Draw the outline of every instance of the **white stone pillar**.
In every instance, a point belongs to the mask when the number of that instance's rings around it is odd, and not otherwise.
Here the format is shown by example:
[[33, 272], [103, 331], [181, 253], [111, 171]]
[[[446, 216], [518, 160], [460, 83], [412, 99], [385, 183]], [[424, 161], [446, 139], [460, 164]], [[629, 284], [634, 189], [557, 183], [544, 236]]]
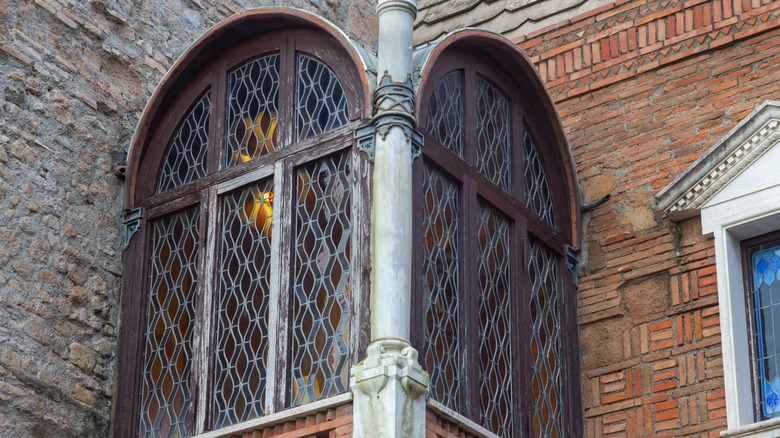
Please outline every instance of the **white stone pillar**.
[[412, 41], [413, 24], [417, 9], [414, 0], [379, 0], [377, 10], [379, 26], [378, 57], [378, 85], [374, 100], [375, 115], [372, 121], [375, 128], [372, 218], [371, 342], [365, 359], [352, 369], [354, 400], [353, 436], [378, 438], [425, 437], [425, 394], [428, 384], [428, 376], [419, 365], [416, 352], [410, 345], [412, 226], [412, 141], [416, 123], [414, 112], [414, 92], [411, 79], [413, 50]]

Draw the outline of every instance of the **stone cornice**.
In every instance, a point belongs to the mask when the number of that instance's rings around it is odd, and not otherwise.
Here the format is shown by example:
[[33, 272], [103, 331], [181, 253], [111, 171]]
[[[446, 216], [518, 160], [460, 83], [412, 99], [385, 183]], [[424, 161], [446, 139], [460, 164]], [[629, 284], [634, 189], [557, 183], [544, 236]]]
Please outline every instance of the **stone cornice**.
[[745, 169], [774, 145], [780, 141], [780, 101], [767, 101], [761, 105], [685, 171], [657, 194], [658, 206], [674, 219], [680, 219], [696, 215], [702, 206], [726, 186]]

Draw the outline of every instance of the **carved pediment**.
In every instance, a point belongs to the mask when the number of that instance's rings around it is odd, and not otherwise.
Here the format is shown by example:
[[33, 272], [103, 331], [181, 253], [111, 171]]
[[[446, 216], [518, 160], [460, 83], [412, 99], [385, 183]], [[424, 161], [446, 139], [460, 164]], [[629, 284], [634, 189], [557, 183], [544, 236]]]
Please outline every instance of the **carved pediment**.
[[[684, 172], [669, 184], [656, 195], [659, 207], [673, 219], [677, 220], [693, 216], [699, 213], [700, 209], [722, 192], [778, 143], [780, 143], [780, 101], [767, 101], [762, 104]], [[780, 181], [780, 171], [764, 175], [763, 179], [770, 184], [771, 177]], [[752, 178], [741, 178], [746, 181]], [[752, 181], [758, 180], [753, 176]]]

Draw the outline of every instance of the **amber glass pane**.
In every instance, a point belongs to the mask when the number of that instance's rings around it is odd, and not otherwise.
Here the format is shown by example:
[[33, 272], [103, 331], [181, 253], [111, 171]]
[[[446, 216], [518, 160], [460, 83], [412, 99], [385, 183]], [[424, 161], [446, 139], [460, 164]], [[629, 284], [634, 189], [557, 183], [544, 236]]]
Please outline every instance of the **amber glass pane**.
[[441, 78], [434, 89], [428, 102], [428, 118], [427, 131], [444, 146], [453, 151], [459, 156], [463, 157], [462, 136], [463, 119], [462, 88], [462, 71], [454, 71]]
[[194, 303], [197, 279], [197, 268], [196, 264], [199, 242], [198, 209], [194, 208], [153, 222], [150, 283], [145, 340], [146, 341], [143, 364], [139, 430], [140, 436], [178, 437], [187, 435], [184, 424], [191, 402], [190, 374], [191, 370]]
[[533, 140], [527, 130], [524, 137], [524, 147], [525, 167], [524, 172], [526, 191], [526, 203], [527, 207], [543, 220], [553, 227], [556, 225], [556, 221], [553, 202], [553, 198], [542, 161]]
[[220, 284], [218, 310], [216, 322], [214, 405], [214, 427], [218, 428], [264, 415], [264, 401], [266, 385], [268, 341], [268, 321], [273, 197], [273, 183], [269, 180], [224, 195], [222, 202], [222, 229], [220, 253]]
[[340, 82], [332, 70], [323, 63], [315, 59], [299, 53], [297, 59], [298, 66], [297, 73], [297, 82], [296, 131], [298, 140], [310, 138], [344, 125], [349, 120], [346, 96]]
[[479, 302], [479, 334], [480, 380], [479, 384], [480, 404], [480, 415], [482, 425], [500, 436], [512, 436], [512, 422], [513, 414], [512, 391], [511, 323], [510, 282], [510, 241], [509, 220], [492, 208], [480, 203], [478, 214], [478, 258]]
[[274, 151], [278, 146], [277, 116], [279, 81], [279, 54], [272, 54], [248, 62], [229, 72], [228, 81], [227, 124], [226, 149], [224, 159], [224, 166], [229, 167], [252, 160], [260, 156]]
[[340, 393], [348, 390], [349, 376], [348, 344], [350, 325], [350, 298], [349, 277], [350, 273], [351, 197], [349, 153], [345, 152], [323, 158], [296, 170], [296, 196], [294, 218], [294, 273], [291, 316], [292, 324], [291, 363], [291, 405], [297, 405]]
[[482, 174], [506, 191], [510, 191], [511, 183], [510, 125], [510, 113], [509, 102], [497, 89], [481, 78], [477, 77], [476, 81], [477, 125], [477, 167]]
[[423, 210], [423, 267], [424, 323], [423, 328], [425, 342], [423, 352], [424, 364], [430, 376], [429, 391], [432, 398], [454, 409], [459, 410], [461, 377], [460, 373], [461, 359], [461, 330], [458, 265], [458, 234], [459, 186], [435, 168], [425, 163], [423, 189], [424, 193]]
[[531, 381], [534, 404], [533, 408], [532, 427], [535, 437], [562, 437], [563, 423], [561, 392], [560, 347], [560, 325], [558, 303], [558, 260], [552, 252], [538, 242], [531, 240], [528, 267], [529, 283], [531, 287], [530, 304], [530, 315], [532, 327], [531, 336], [531, 359], [533, 366]]
[[206, 92], [189, 111], [176, 130], [167, 148], [157, 184], [157, 193], [162, 192], [196, 180], [206, 175], [206, 155], [208, 143], [208, 134], [210, 103], [210, 93]]

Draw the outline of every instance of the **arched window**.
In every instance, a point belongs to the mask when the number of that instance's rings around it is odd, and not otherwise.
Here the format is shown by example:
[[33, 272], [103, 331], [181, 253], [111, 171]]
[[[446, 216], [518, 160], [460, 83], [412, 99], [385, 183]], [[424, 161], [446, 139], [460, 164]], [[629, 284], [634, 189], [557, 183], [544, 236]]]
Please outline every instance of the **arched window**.
[[575, 285], [567, 264], [568, 246], [572, 244], [572, 216], [567, 179], [550, 122], [532, 82], [518, 69], [511, 75], [508, 70], [516, 61], [487, 44], [478, 45], [465, 40], [434, 52], [421, 84], [420, 125], [426, 136], [422, 159], [415, 162], [415, 211], [421, 212], [416, 219], [416, 319], [421, 322], [414, 336], [423, 367], [430, 373], [429, 397], [501, 436], [563, 437], [580, 435], [580, 417]]
[[[164, 81], [143, 118], [132, 160], [128, 207], [142, 209], [139, 233], [131, 239], [126, 258], [120, 364], [120, 392], [116, 433], [121, 436], [185, 436], [220, 428], [349, 391], [349, 369], [359, 355], [363, 321], [356, 309], [367, 290], [365, 283], [367, 228], [357, 213], [367, 203], [368, 189], [366, 155], [353, 152], [353, 130], [366, 115], [365, 81], [352, 53], [341, 37], [317, 28], [308, 17], [263, 12], [259, 17], [240, 16], [201, 39]], [[281, 27], [280, 20], [288, 20], [284, 29], [252, 37], [254, 33]]]

